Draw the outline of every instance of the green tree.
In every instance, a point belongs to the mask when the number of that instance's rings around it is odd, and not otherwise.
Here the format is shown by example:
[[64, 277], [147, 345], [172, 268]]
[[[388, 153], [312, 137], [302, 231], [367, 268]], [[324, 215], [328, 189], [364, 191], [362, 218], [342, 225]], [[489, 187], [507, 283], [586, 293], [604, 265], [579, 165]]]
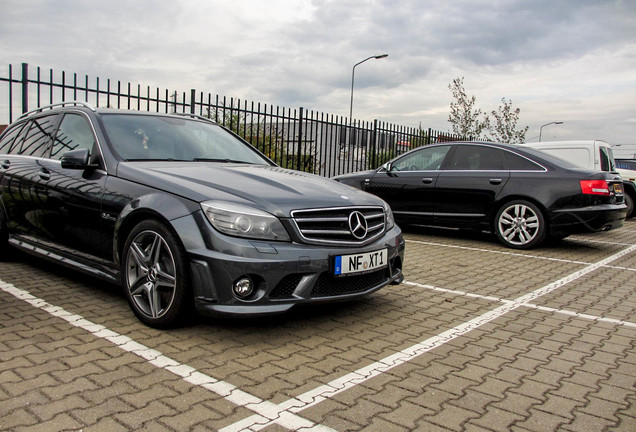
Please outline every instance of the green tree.
[[493, 110], [491, 113], [493, 120], [489, 128], [490, 139], [494, 141], [513, 144], [520, 144], [525, 142], [525, 136], [528, 129], [528, 126], [520, 130], [516, 130], [517, 124], [519, 118], [520, 108], [513, 109], [511, 99], [506, 102], [505, 98], [502, 98], [503, 105], [499, 107], [497, 111]]
[[464, 88], [464, 77], [454, 79], [452, 84], [448, 86], [452, 92], [454, 100], [450, 104], [450, 113], [448, 121], [452, 124], [453, 133], [467, 138], [488, 140], [514, 144], [525, 142], [525, 136], [528, 126], [517, 131], [517, 124], [519, 119], [520, 109], [512, 107], [512, 101], [502, 98], [503, 105], [499, 106], [497, 110], [492, 110], [489, 116], [476, 107], [476, 96], [469, 97]]
[[460, 78], [455, 78], [452, 83], [448, 87], [451, 91], [454, 99], [450, 105], [450, 112], [448, 120], [452, 125], [452, 130], [454, 134], [467, 138], [478, 139], [483, 139], [482, 133], [487, 130], [489, 126], [489, 118], [482, 113], [482, 110], [475, 107], [476, 99], [474, 95], [469, 97], [464, 88], [464, 77]]

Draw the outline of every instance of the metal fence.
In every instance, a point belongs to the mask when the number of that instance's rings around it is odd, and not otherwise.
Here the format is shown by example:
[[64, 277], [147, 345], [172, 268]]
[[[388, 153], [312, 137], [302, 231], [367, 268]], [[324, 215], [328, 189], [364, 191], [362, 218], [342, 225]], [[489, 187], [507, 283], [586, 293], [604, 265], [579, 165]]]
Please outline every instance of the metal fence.
[[349, 123], [348, 118], [299, 108], [287, 108], [232, 98], [216, 96], [193, 89], [188, 92], [179, 92], [147, 86], [124, 84], [107, 79], [80, 77], [75, 73], [55, 72], [51, 69], [45, 72], [38, 66], [33, 72], [24, 62], [18, 75], [11, 64], [8, 68], [8, 76], [0, 76], [0, 124], [10, 123], [23, 113], [45, 105], [74, 100], [87, 102], [97, 107], [128, 109], [162, 113], [178, 112], [195, 114], [213, 119], [238, 134], [283, 167], [309, 172], [329, 177], [335, 175], [377, 167], [388, 160], [410, 149], [435, 142], [457, 140], [461, 137], [428, 129], [406, 127], [375, 120], [371, 122], [355, 121]]

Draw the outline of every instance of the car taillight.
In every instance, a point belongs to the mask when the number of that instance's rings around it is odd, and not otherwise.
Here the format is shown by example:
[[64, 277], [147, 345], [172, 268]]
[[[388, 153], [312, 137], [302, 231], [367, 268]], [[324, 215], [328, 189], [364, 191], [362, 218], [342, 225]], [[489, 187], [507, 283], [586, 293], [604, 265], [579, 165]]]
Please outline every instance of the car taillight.
[[608, 196], [610, 195], [610, 191], [609, 184], [604, 180], [580, 180], [581, 189], [583, 194], [599, 195]]

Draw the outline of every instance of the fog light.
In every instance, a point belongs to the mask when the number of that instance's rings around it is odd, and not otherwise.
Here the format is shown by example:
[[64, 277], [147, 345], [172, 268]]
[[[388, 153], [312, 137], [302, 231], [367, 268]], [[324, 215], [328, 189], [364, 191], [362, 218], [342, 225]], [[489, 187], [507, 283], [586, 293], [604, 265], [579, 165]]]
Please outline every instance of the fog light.
[[254, 290], [254, 286], [252, 280], [248, 277], [243, 277], [234, 283], [233, 290], [234, 294], [240, 299], [244, 299], [248, 297], [252, 294]]

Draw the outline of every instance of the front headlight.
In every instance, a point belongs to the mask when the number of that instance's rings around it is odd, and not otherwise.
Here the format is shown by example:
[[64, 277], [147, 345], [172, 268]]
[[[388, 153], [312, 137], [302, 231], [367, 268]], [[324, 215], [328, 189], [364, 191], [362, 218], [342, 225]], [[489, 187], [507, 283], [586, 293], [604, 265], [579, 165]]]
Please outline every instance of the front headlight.
[[213, 201], [210, 201], [201, 203], [202, 210], [214, 228], [223, 233], [233, 236], [257, 239], [279, 241], [290, 241], [289, 235], [278, 218], [266, 212], [245, 206], [225, 202]]

